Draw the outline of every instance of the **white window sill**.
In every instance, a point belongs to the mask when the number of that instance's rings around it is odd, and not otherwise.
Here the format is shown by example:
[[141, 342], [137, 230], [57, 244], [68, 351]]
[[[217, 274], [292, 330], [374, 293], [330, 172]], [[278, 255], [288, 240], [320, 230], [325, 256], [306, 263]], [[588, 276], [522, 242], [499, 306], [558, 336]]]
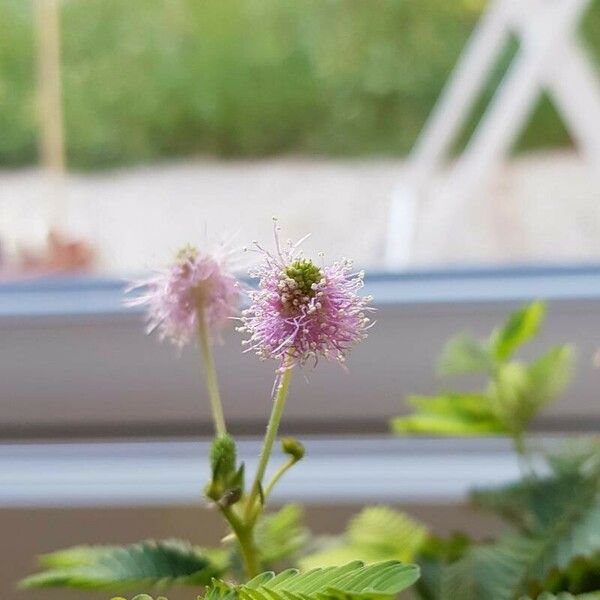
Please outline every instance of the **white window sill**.
[[[320, 504], [399, 503], [421, 502], [446, 504], [464, 501], [470, 489], [507, 483], [519, 477], [518, 463], [507, 440], [500, 438], [454, 439], [422, 439], [361, 438], [357, 439], [311, 439], [306, 441], [307, 457], [286, 475], [275, 492], [273, 500], [278, 503], [295, 501]], [[167, 506], [193, 504], [202, 501], [201, 489], [208, 477], [208, 442], [163, 442], [128, 443], [14, 444], [0, 445], [0, 508], [13, 507]], [[242, 441], [239, 448], [241, 459], [245, 461], [248, 474], [254, 472], [259, 441]], [[536, 447], [555, 448], [560, 443], [557, 438], [536, 439]]]

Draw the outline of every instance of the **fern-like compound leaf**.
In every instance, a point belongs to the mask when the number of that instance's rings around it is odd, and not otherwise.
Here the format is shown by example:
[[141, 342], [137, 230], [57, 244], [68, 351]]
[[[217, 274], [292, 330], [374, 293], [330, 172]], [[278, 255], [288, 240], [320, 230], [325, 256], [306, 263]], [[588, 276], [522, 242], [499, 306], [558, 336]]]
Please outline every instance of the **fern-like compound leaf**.
[[78, 547], [62, 551], [43, 557], [41, 561], [46, 570], [25, 579], [20, 583], [23, 588], [60, 587], [87, 589], [113, 589], [120, 590], [132, 587], [168, 586], [173, 584], [198, 585], [205, 585], [210, 583], [213, 577], [221, 575], [225, 570], [224, 560], [201, 549], [197, 548], [186, 542], [174, 540], [165, 541], [147, 541], [122, 547], [115, 546], [101, 547]]
[[300, 564], [303, 569], [330, 566], [357, 559], [370, 563], [387, 560], [395, 560], [406, 562], [413, 560], [428, 537], [428, 531], [425, 526], [405, 514], [383, 506], [375, 506], [366, 508], [351, 520], [344, 536], [335, 543], [327, 544], [325, 548], [301, 559]]
[[353, 561], [343, 566], [313, 569], [302, 573], [295, 569], [286, 570], [276, 575], [271, 572], [264, 573], [245, 584], [236, 586], [216, 581], [208, 591], [204, 600], [392, 600], [402, 591], [412, 585], [419, 578], [419, 569], [416, 565], [404, 564], [397, 561], [388, 561], [367, 565], [360, 561]]

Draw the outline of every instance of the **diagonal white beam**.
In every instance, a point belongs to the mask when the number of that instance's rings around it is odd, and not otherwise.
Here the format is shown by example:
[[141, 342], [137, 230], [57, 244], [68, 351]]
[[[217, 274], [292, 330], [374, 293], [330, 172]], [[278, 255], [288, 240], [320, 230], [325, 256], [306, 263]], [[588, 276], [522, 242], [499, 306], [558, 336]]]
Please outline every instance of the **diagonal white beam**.
[[409, 157], [409, 172], [405, 182], [395, 188], [391, 201], [385, 250], [386, 264], [392, 268], [408, 264], [418, 227], [418, 212], [423, 190], [427, 185], [432, 174], [438, 168], [470, 111], [487, 78], [489, 72], [508, 38], [510, 21], [514, 18], [513, 14], [524, 0], [492, 0], [490, 6], [476, 26], [456, 66], [443, 89], [430, 116]]
[[521, 49], [506, 75], [471, 141], [450, 177], [450, 191], [465, 199], [475, 194], [494, 166], [506, 156], [534, 106], [539, 91], [545, 87], [553, 99], [582, 155], [588, 159], [596, 173], [600, 176], [600, 84], [596, 71], [574, 34], [576, 23], [589, 4], [591, 0], [495, 0], [479, 23], [457, 66], [448, 82], [411, 154], [408, 177], [394, 190], [390, 211], [386, 252], [387, 265], [395, 267], [408, 263], [418, 230], [419, 211], [430, 187], [431, 182], [468, 114], [510, 30], [514, 29], [522, 41]]
[[600, 165], [600, 82], [594, 68], [590, 63], [576, 39], [571, 39], [558, 46], [554, 52], [552, 62], [552, 69], [544, 76], [544, 82], [558, 109], [582, 154], [598, 166]]
[[535, 14], [529, 16], [529, 27], [523, 32], [521, 48], [499, 87], [470, 142], [457, 164], [450, 178], [450, 187], [466, 197], [471, 196], [485, 180], [494, 165], [507, 155], [533, 109], [543, 74], [554, 57], [552, 50], [570, 35], [579, 18], [589, 4], [590, 0], [564, 0], [560, 2], [541, 3]]
[[440, 96], [426, 125], [418, 139], [411, 155], [411, 162], [418, 173], [425, 174], [438, 165], [450, 148], [452, 142], [466, 118], [483, 86], [489, 73], [508, 38], [509, 32], [508, 24], [514, 17], [516, 0], [495, 0], [478, 24]]

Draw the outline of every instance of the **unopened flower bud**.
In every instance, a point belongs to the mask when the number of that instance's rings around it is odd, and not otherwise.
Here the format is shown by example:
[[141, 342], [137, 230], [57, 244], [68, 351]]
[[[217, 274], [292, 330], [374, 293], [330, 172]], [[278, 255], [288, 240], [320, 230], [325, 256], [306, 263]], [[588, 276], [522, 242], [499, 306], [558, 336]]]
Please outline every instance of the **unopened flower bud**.
[[299, 461], [304, 457], [305, 449], [302, 443], [295, 438], [291, 437], [286, 437], [281, 440], [281, 444], [283, 452], [291, 456], [295, 462]]
[[211, 447], [210, 454], [210, 460], [213, 477], [214, 480], [227, 478], [235, 471], [236, 465], [236, 448], [234, 440], [229, 435], [225, 434], [215, 439]]

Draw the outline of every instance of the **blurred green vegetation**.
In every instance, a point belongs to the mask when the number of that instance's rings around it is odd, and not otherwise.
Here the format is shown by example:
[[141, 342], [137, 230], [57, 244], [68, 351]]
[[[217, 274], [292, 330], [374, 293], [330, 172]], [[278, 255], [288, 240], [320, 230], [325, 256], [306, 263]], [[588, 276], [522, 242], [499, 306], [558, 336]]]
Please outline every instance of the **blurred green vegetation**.
[[[410, 149], [486, 2], [479, 0], [63, 0], [63, 72], [68, 164], [75, 169], [99, 168], [194, 154], [209, 154], [224, 157], [251, 157], [287, 153], [335, 156], [403, 155]], [[32, 0], [0, 0], [0, 165], [21, 165], [36, 162], [35, 42]], [[569, 143], [568, 137], [548, 99], [542, 99], [519, 145], [520, 149]], [[585, 40], [595, 56], [600, 58], [600, 2], [596, 1], [584, 21]], [[472, 128], [517, 44], [509, 44], [466, 130]]]

